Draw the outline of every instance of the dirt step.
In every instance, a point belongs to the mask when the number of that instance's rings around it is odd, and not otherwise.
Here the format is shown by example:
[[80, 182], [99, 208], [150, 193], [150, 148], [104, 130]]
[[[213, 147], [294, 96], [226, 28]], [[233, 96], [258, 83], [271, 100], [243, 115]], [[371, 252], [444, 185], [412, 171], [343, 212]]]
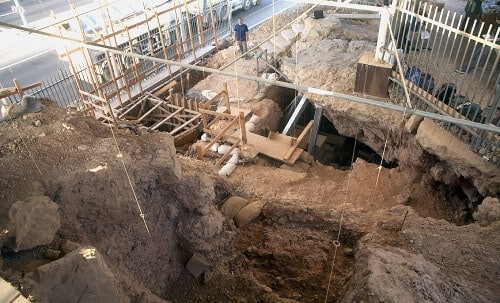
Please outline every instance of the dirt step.
[[292, 23], [292, 27], [291, 25], [293, 31], [297, 34], [299, 34], [304, 30], [305, 26], [303, 23], [294, 23], [293, 25]]
[[291, 28], [287, 28], [281, 32], [281, 36], [290, 42], [292, 42], [296, 39], [297, 35], [297, 33], [293, 30]]
[[[269, 57], [273, 57], [274, 55], [275, 48], [272, 42], [266, 41], [260, 47], [261, 50], [263, 51], [267, 51]], [[278, 53], [282, 51], [279, 47], [276, 47], [276, 50]]]
[[280, 50], [285, 50], [289, 48], [290, 44], [290, 42], [283, 37], [284, 36], [278, 35], [274, 37], [270, 40], [270, 41], [274, 43], [277, 46], [275, 47], [282, 49]]

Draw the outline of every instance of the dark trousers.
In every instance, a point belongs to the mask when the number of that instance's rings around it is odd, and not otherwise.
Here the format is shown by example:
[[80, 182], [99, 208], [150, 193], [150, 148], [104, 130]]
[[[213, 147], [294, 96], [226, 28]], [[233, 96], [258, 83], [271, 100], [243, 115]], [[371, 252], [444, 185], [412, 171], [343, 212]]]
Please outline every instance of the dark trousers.
[[[477, 20], [476, 24], [476, 28], [478, 28], [479, 24], [481, 21], [481, 13], [471, 14], [473, 13], [466, 13], [465, 18], [463, 18], [461, 23], [459, 29], [469, 33], [471, 28], [474, 23], [474, 20]], [[467, 18], [470, 18], [468, 25], [467, 23], [467, 28], [465, 28], [465, 25], [467, 21]]]
[[243, 54], [247, 52], [247, 41], [237, 41], [238, 43], [238, 45], [240, 49], [241, 54]]

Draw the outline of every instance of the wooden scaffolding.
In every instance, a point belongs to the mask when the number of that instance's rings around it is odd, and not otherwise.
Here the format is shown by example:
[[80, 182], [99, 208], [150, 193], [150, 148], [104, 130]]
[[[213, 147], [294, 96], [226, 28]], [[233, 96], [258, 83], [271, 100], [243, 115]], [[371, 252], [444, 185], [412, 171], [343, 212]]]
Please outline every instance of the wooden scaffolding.
[[[239, 146], [251, 145], [254, 146], [257, 152], [269, 157], [288, 164], [294, 164], [304, 150], [300, 146], [307, 142], [308, 136], [313, 125], [311, 120], [297, 138], [273, 132], [269, 133], [268, 137], [249, 132], [245, 128], [246, 117], [250, 112], [235, 108], [231, 108], [227, 88], [227, 84], [224, 84], [224, 89], [208, 101], [199, 105], [199, 110], [203, 126], [203, 131], [210, 136], [210, 140], [206, 146], [197, 146], [197, 151], [198, 159], [203, 160], [205, 156], [212, 146], [220, 141], [224, 141], [231, 144], [231, 148], [215, 163], [218, 167], [226, 160], [234, 149]], [[224, 103], [223, 107], [215, 108], [219, 103]]]

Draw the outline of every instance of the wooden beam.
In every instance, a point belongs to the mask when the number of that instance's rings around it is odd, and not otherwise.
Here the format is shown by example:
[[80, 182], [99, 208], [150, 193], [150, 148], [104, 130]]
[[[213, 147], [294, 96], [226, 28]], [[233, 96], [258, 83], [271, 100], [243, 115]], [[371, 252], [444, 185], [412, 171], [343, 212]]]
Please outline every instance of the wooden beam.
[[200, 118], [200, 115], [196, 116], [179, 126], [170, 132], [168, 132], [172, 135], [177, 132], [191, 123], [195, 121], [195, 120]]
[[226, 111], [225, 112], [230, 114], [231, 112], [230, 104], [229, 99], [228, 87], [226, 82], [224, 82], [223, 85], [224, 89], [223, 91], [224, 95], [224, 99], [226, 107]]
[[15, 85], [16, 91], [20, 98], [22, 98], [24, 94], [23, 89], [17, 79], [13, 79], [14, 85]]
[[148, 111], [137, 120], [140, 121], [142, 120], [150, 114], [165, 102], [160, 102], [155, 105]]
[[155, 130], [165, 122], [170, 119], [177, 114], [183, 110], [183, 108], [179, 108], [179, 109], [168, 116], [162, 120], [151, 127], [150, 128], [151, 130]]
[[289, 149], [285, 155], [283, 159], [286, 160], [290, 157], [295, 150], [305, 137], [306, 135], [312, 127], [314, 122], [314, 120], [311, 120], [304, 129], [294, 143]]
[[241, 141], [244, 143], [242, 144], [247, 144], [247, 137], [245, 123], [245, 117], [243, 112], [241, 112], [240, 111], [239, 116], [240, 131]]
[[204, 109], [208, 109], [210, 105], [216, 101], [216, 100], [221, 98], [224, 94], [224, 91], [221, 91], [209, 100], [206, 102], [200, 104], [200, 107]]
[[198, 156], [198, 160], [204, 160], [204, 155], [203, 148], [199, 145], [197, 145], [196, 148], [197, 154]]
[[176, 85], [177, 85], [177, 81], [175, 80], [172, 81], [165, 85], [161, 88], [155, 92], [154, 91], [154, 96], [159, 98], [160, 96], [161, 95], [166, 92], [172, 88]]
[[222, 129], [210, 143], [203, 148], [203, 152], [205, 153], [208, 149], [221, 139], [224, 135], [230, 128], [234, 123], [238, 121], [239, 117], [236, 117]]
[[138, 99], [135, 103], [128, 107], [125, 112], [121, 113], [119, 117], [120, 119], [122, 118], [131, 111], [135, 108], [140, 104], [145, 101], [145, 100], [144, 96], [143, 98]]
[[218, 167], [228, 158], [231, 153], [241, 142], [241, 141], [239, 138], [224, 155], [216, 162], [216, 166]]
[[201, 113], [207, 114], [215, 116], [218, 116], [230, 119], [233, 119], [238, 116], [222, 112], [218, 112], [205, 109], [199, 109], [198, 111]]
[[[230, 142], [236, 142], [234, 141], [239, 140], [241, 139], [237, 136], [232, 135], [224, 134], [223, 138], [233, 140]], [[203, 131], [208, 134], [212, 135], [216, 135], [215, 136], [219, 134], [219, 131], [217, 131], [209, 129], [204, 128]]]
[[80, 89], [80, 94], [84, 95], [93, 99], [98, 100], [102, 102], [107, 102], [107, 100], [103, 98], [93, 94], [91, 94], [85, 91], [81, 90]]

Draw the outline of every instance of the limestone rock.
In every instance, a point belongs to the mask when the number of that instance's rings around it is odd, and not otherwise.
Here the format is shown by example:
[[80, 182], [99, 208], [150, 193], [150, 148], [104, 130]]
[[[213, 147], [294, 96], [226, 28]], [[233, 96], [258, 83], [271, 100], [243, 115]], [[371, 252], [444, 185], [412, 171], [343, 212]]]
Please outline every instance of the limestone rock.
[[307, 18], [304, 22], [305, 27], [301, 37], [307, 37], [307, 41], [312, 41], [321, 40], [328, 37], [332, 31], [340, 26], [340, 21], [336, 16], [330, 15], [320, 19]]
[[11, 207], [9, 211], [9, 229], [15, 237], [15, 241], [13, 249], [17, 252], [21, 250], [30, 249], [41, 245], [45, 245], [52, 242], [56, 233], [61, 228], [59, 209], [59, 205], [54, 202], [47, 196], [33, 196], [24, 200], [15, 202]]
[[494, 222], [500, 220], [500, 202], [498, 198], [486, 197], [478, 208], [478, 210], [472, 215], [478, 224], [484, 226]]
[[414, 115], [411, 115], [408, 119], [405, 124], [405, 128], [409, 133], [413, 133], [416, 132], [417, 129], [421, 122], [423, 121], [423, 117]]
[[460, 177], [470, 180], [478, 190], [482, 196], [495, 195], [500, 191], [500, 169], [492, 163], [484, 161], [481, 156], [473, 152], [468, 145], [444, 129], [440, 128], [436, 123], [429, 119], [425, 118], [418, 128], [416, 136], [417, 142], [428, 152], [438, 157], [441, 161], [445, 161], [452, 167], [454, 172]]
[[34, 296], [52, 303], [60, 303], [73, 301], [93, 303], [103, 302], [110, 303], [130, 302], [122, 293], [114, 276], [107, 266], [99, 252], [94, 247], [85, 247], [72, 252], [62, 258], [44, 265], [37, 268], [36, 272], [28, 274], [25, 279], [38, 286], [36, 288], [40, 293], [35, 293]]
[[460, 181], [458, 177], [454, 172], [452, 167], [445, 162], [441, 161], [438, 161], [430, 170], [430, 174], [435, 181], [443, 182], [444, 183], [448, 185], [458, 185]]

